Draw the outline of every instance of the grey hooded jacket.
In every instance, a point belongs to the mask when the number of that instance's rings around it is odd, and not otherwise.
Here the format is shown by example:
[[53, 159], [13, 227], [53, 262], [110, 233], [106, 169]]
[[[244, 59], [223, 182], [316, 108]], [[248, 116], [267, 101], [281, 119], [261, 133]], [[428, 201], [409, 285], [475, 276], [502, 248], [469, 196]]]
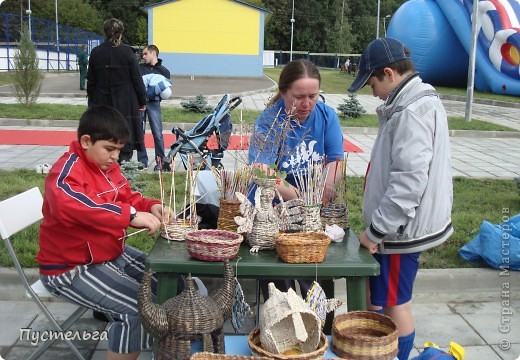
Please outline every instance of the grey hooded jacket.
[[372, 150], [370, 163], [367, 171], [363, 210], [367, 236], [373, 241], [379, 244], [379, 252], [384, 254], [418, 252], [438, 245], [447, 240], [452, 233], [451, 214], [453, 199], [449, 135], [445, 110], [433, 87], [423, 82], [415, 73], [409, 77], [390, 94], [386, 102], [377, 109], [379, 121], [378, 135]]

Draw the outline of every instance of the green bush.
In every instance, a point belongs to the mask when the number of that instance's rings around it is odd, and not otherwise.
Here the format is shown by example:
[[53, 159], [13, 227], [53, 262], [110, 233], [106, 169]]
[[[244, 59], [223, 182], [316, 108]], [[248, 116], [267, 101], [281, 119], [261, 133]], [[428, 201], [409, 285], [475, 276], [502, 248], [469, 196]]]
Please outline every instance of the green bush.
[[210, 112], [213, 108], [212, 107], [208, 105], [206, 98], [202, 95], [197, 95], [196, 100], [182, 101], [180, 104], [183, 108], [191, 112], [202, 113]]
[[359, 102], [355, 94], [350, 92], [347, 99], [344, 99], [344, 103], [339, 105], [337, 109], [340, 111], [342, 116], [349, 118], [358, 118], [366, 114], [366, 110], [363, 107]]

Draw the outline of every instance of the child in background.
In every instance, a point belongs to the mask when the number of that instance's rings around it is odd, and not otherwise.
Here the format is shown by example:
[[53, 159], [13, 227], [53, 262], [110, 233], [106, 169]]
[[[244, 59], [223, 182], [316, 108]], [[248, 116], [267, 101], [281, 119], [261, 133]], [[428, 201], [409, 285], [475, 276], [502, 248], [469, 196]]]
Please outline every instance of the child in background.
[[370, 302], [367, 308], [389, 315], [399, 327], [399, 360], [407, 360], [413, 345], [415, 333], [411, 299], [420, 252], [438, 245], [447, 240], [453, 232], [451, 217], [453, 197], [449, 138], [446, 112], [434, 88], [424, 83], [414, 69], [414, 62], [409, 58], [410, 52], [400, 41], [388, 38], [380, 38], [371, 42], [361, 56], [358, 76], [348, 90], [353, 93], [365, 85], [372, 87], [373, 95], [385, 101], [377, 110], [379, 122], [378, 135], [373, 146], [369, 165], [366, 176], [363, 211], [366, 230], [359, 235], [360, 243], [374, 255], [381, 267], [380, 275], [370, 278]]

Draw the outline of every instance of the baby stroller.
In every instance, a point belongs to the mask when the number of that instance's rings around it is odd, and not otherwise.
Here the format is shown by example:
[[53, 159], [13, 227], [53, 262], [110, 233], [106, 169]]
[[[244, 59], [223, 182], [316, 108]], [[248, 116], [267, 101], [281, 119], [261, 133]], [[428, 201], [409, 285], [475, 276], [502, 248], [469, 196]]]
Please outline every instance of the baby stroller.
[[[210, 167], [221, 167], [221, 163], [224, 153], [228, 146], [232, 130], [232, 125], [230, 116], [230, 112], [238, 106], [242, 101], [239, 97], [232, 98], [227, 93], [220, 101], [212, 113], [208, 115], [201, 120], [190, 130], [185, 131], [177, 127], [173, 128], [172, 131], [176, 136], [176, 140], [172, 145], [167, 157], [172, 161], [178, 152], [185, 168], [188, 168], [188, 158], [193, 155], [192, 159], [194, 167], [198, 167], [202, 163], [202, 169]], [[207, 143], [211, 135], [215, 134], [218, 145], [216, 149], [209, 149]]]

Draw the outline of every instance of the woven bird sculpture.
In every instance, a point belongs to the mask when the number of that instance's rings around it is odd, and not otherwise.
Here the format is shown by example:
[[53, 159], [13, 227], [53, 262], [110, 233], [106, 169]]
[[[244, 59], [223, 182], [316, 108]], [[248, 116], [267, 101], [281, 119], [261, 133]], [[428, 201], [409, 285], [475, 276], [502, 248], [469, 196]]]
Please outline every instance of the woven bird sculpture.
[[175, 297], [168, 300], [162, 305], [154, 304], [152, 300], [151, 279], [153, 274], [149, 271], [144, 276], [138, 294], [138, 304], [139, 314], [143, 327], [154, 336], [154, 356], [156, 360], [185, 360], [190, 358], [190, 346], [192, 341], [201, 341], [203, 345], [203, 351], [214, 353], [225, 353], [223, 327], [225, 319], [231, 314], [233, 296], [236, 282], [232, 268], [226, 260], [224, 264], [224, 285], [212, 292], [207, 296], [202, 296], [196, 290], [190, 274], [186, 279], [186, 286], [184, 291]]

